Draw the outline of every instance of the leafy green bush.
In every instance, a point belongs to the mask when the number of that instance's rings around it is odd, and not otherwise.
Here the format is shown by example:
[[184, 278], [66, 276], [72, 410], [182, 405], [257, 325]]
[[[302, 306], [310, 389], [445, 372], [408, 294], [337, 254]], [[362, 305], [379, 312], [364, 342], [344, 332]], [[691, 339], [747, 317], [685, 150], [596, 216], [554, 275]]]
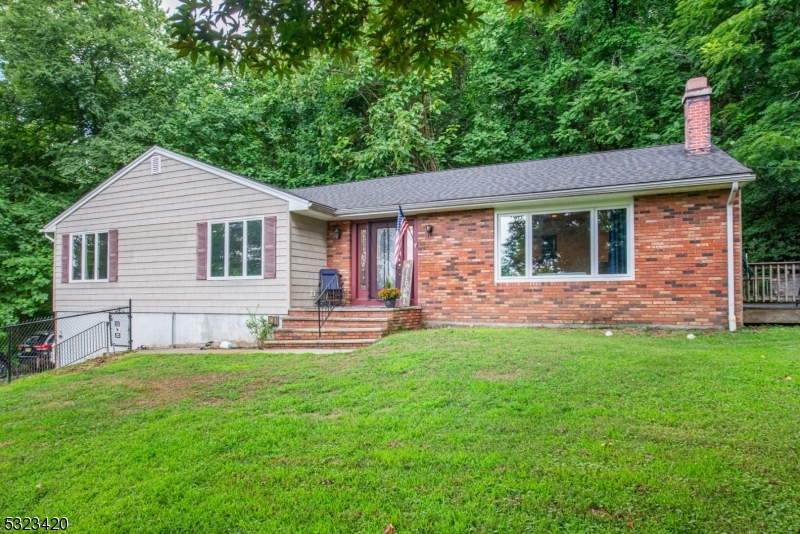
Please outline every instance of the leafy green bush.
[[254, 338], [259, 349], [263, 349], [266, 341], [272, 339], [273, 333], [273, 325], [269, 323], [269, 321], [267, 317], [263, 315], [257, 315], [258, 307], [255, 312], [251, 312], [248, 308], [248, 318], [246, 321], [246, 326]]

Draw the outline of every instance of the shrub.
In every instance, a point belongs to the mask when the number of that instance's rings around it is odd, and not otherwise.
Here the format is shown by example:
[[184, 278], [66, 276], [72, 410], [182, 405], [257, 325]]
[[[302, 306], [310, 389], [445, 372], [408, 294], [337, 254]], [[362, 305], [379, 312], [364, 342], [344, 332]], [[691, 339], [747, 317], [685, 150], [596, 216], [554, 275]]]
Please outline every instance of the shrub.
[[252, 313], [248, 308], [248, 318], [246, 321], [246, 326], [254, 338], [259, 349], [263, 349], [266, 341], [272, 338], [273, 325], [269, 323], [267, 317], [263, 315], [257, 315], [258, 308]]

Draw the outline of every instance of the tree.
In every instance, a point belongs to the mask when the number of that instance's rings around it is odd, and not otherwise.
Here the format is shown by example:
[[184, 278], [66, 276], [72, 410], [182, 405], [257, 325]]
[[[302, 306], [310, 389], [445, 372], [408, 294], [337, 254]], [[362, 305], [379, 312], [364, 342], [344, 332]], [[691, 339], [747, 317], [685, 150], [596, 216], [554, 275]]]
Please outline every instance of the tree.
[[152, 1], [137, 2], [88, 0], [81, 2], [58, 0], [45, 3], [35, 0], [20, 0], [0, 3], [0, 213], [0, 324], [47, 312], [52, 279], [52, 246], [38, 230], [76, 199], [142, 151], [151, 140], [152, 119], [159, 115], [169, 97], [170, 87], [162, 85], [161, 72], [170, 59], [163, 32], [164, 16]]
[[673, 24], [674, 33], [688, 42], [689, 52], [714, 82], [714, 114], [712, 124], [716, 141], [740, 161], [754, 170], [759, 178], [743, 190], [743, 226], [744, 248], [755, 261], [793, 261], [800, 258], [800, 222], [797, 216], [800, 211], [800, 10], [794, 0], [757, 1], [739, 4], [722, 0], [707, 0], [700, 2], [681, 0], [677, 6], [677, 16]]
[[[174, 48], [178, 50], [178, 57], [190, 56], [194, 63], [201, 55], [220, 67], [238, 68], [241, 74], [248, 69], [260, 74], [268, 73], [287, 74], [304, 67], [315, 53], [331, 56], [337, 65], [353, 63], [358, 50], [369, 50], [374, 57], [375, 66], [396, 73], [406, 73], [410, 70], [425, 71], [438, 64], [449, 64], [459, 59], [456, 47], [480, 22], [480, 12], [466, 0], [223, 0], [215, 8], [213, 0], [184, 0], [173, 17]], [[553, 12], [560, 4], [560, 0], [509, 0], [505, 3], [515, 14], [528, 7], [543, 13]]]

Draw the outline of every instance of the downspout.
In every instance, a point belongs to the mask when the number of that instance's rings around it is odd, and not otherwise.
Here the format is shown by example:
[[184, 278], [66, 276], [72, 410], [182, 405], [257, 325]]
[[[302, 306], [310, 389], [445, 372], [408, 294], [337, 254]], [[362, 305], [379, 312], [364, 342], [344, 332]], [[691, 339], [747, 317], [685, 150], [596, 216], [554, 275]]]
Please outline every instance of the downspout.
[[735, 313], [735, 272], [734, 237], [733, 204], [739, 188], [738, 182], [733, 182], [727, 205], [727, 255], [728, 277], [728, 316], [729, 330], [732, 332], [736, 331], [737, 323]]

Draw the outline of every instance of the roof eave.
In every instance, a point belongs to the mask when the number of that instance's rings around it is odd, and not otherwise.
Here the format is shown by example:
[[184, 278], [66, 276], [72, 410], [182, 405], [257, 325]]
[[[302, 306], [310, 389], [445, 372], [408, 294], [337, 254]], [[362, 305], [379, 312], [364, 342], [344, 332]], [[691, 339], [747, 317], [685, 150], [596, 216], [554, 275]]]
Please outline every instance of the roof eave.
[[[623, 194], [656, 194], [682, 190], [712, 187], [722, 187], [733, 182], [745, 183], [757, 179], [754, 173], [740, 173], [736, 174], [656, 182], [585, 188], [535, 193], [530, 193], [438, 201], [432, 202], [402, 204], [404, 213], [411, 214], [438, 211], [449, 209], [455, 210], [474, 209], [513, 203], [551, 200], [583, 196]], [[389, 216], [397, 213], [396, 205], [335, 210], [335, 218], [340, 219]]]

